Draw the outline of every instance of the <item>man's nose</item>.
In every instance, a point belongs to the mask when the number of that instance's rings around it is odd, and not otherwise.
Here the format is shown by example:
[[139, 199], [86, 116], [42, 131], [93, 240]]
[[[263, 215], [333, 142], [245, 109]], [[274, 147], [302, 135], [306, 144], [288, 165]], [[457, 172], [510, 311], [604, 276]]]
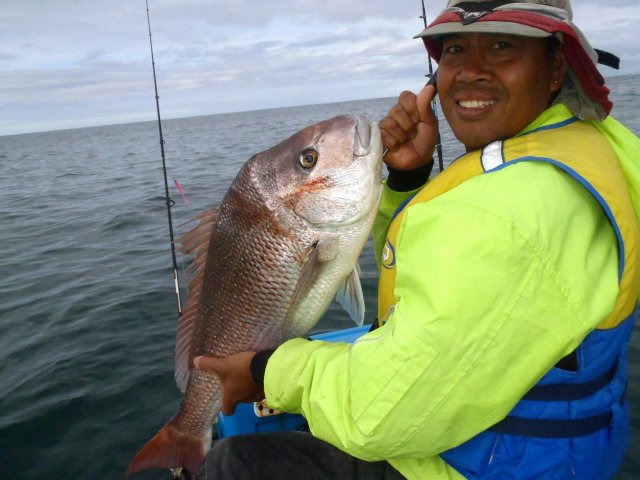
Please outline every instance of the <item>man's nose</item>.
[[462, 63], [460, 64], [457, 76], [457, 80], [464, 83], [474, 83], [480, 81], [489, 81], [492, 77], [491, 69], [487, 62], [485, 57], [479, 53], [471, 52], [466, 55]]

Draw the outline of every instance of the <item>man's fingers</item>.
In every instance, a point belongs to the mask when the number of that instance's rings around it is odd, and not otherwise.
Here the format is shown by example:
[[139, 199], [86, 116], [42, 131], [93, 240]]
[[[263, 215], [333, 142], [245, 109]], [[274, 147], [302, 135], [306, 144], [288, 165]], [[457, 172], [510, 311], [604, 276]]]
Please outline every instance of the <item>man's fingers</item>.
[[419, 120], [419, 112], [417, 109], [416, 100], [416, 96], [413, 92], [407, 91], [403, 91], [400, 95], [396, 107], [400, 107], [404, 113], [408, 118], [410, 124], [415, 125]]
[[398, 127], [404, 132], [408, 133], [415, 130], [415, 126], [417, 122], [411, 117], [409, 113], [404, 110], [400, 105], [395, 105], [391, 110], [388, 115], [389, 118], [394, 121], [394, 124]]
[[392, 152], [417, 135], [416, 126], [419, 120], [419, 115], [416, 104], [416, 95], [410, 92], [406, 91], [400, 95], [398, 102], [390, 110], [387, 115], [379, 123], [383, 145]]
[[381, 138], [383, 145], [391, 151], [395, 151], [399, 146], [405, 143], [410, 139], [412, 135], [415, 135], [415, 128], [409, 132], [402, 128], [400, 124], [393, 118], [389, 117], [385, 117], [380, 123]]
[[227, 396], [223, 395], [223, 399], [220, 411], [224, 414], [224, 415], [229, 416], [234, 414], [236, 410], [237, 405], [238, 404], [231, 401], [229, 401]]

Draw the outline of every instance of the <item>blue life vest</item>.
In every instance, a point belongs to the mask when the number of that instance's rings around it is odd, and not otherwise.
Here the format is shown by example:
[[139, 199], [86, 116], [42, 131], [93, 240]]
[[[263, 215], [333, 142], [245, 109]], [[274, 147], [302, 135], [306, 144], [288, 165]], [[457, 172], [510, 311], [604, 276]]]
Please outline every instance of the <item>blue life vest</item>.
[[[594, 144], [580, 146], [574, 154], [566, 155], [566, 150], [553, 143], [553, 136], [539, 141], [535, 132], [516, 139], [490, 144], [481, 152], [479, 160], [487, 174], [521, 161], [541, 161], [550, 163], [563, 170], [583, 185], [600, 203], [615, 231], [618, 239], [620, 292], [613, 312], [600, 327], [589, 334], [576, 351], [577, 372], [554, 367], [515, 407], [504, 420], [459, 446], [441, 454], [445, 461], [468, 479], [558, 479], [603, 480], [613, 478], [621, 465], [630, 442], [630, 422], [626, 391], [628, 379], [626, 352], [635, 322], [638, 278], [638, 230], [632, 207], [626, 195], [616, 195], [621, 174], [617, 172], [611, 180], [609, 168], [617, 164], [614, 154], [597, 144], [605, 140], [591, 127], [596, 150], [585, 157], [583, 149], [594, 149]], [[547, 127], [561, 132], [563, 142], [576, 145], [571, 139], [574, 131], [590, 127], [587, 123], [573, 120], [561, 125]], [[519, 145], [509, 146], [514, 141]]]

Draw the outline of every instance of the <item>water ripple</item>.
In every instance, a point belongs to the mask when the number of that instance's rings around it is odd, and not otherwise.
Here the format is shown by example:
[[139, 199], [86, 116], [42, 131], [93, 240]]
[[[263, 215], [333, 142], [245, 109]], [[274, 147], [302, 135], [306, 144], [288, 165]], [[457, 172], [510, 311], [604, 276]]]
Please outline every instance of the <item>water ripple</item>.
[[[0, 226], [0, 272], [0, 478], [40, 479], [121, 479], [130, 458], [175, 411], [181, 398], [173, 380], [173, 354], [176, 320], [162, 173], [155, 122], [0, 137]], [[171, 120], [164, 123], [174, 217], [178, 232], [184, 232], [191, 217], [219, 203], [241, 164], [253, 154], [272, 145], [306, 125], [337, 114], [358, 111], [376, 120], [383, 116], [395, 99], [379, 99], [369, 101]], [[377, 276], [372, 254], [362, 257], [362, 278], [370, 322], [375, 314]], [[621, 82], [620, 116], [638, 132], [636, 82]], [[638, 331], [630, 348], [631, 366], [630, 396], [637, 406], [640, 396], [640, 345]], [[320, 325], [321, 329], [352, 325], [340, 307], [333, 303]], [[446, 128], [443, 132], [447, 163], [463, 152]], [[626, 472], [639, 468], [640, 448], [636, 439]], [[191, 203], [186, 204], [173, 186], [173, 178], [180, 180]], [[632, 412], [635, 435], [640, 434], [640, 418], [635, 408]], [[140, 474], [140, 480], [158, 478], [158, 472]]]

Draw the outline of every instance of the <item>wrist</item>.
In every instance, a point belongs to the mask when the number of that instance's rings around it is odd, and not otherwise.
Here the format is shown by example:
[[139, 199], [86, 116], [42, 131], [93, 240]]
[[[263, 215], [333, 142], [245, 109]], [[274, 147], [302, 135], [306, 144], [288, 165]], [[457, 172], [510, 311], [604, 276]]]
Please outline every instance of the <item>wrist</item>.
[[425, 165], [416, 169], [406, 170], [400, 170], [386, 166], [389, 173], [387, 179], [387, 186], [393, 190], [399, 192], [410, 191], [420, 187], [426, 183], [432, 170], [434, 162], [431, 160]]
[[264, 379], [267, 363], [272, 354], [275, 352], [275, 348], [270, 350], [263, 350], [256, 353], [252, 359], [250, 365], [250, 370], [253, 381], [258, 385], [263, 386], [264, 384]]

